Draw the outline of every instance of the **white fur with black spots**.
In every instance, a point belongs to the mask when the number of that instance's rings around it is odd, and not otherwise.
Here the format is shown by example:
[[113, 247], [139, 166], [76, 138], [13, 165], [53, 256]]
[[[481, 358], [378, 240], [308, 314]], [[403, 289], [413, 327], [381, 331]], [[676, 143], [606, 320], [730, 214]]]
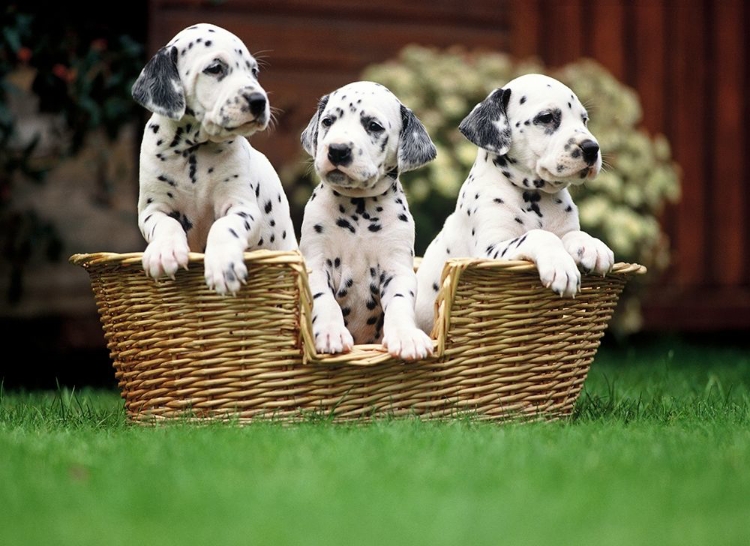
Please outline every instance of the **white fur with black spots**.
[[464, 136], [479, 148], [476, 160], [459, 193], [456, 209], [446, 220], [442, 229], [427, 248], [418, 271], [417, 323], [426, 332], [431, 332], [434, 323], [435, 301], [444, 264], [450, 257], [475, 257], [511, 260], [521, 259], [533, 261], [537, 266], [542, 284], [562, 296], [573, 297], [580, 289], [581, 276], [579, 269], [603, 275], [610, 271], [614, 262], [613, 252], [601, 241], [581, 231], [577, 210], [567, 188], [593, 178], [600, 172], [602, 160], [599, 144], [587, 127], [588, 114], [572, 90], [557, 80], [541, 74], [529, 74], [514, 79], [502, 88], [495, 90], [472, 110], [458, 127]]
[[334, 91], [320, 100], [317, 111], [301, 136], [303, 147], [311, 155], [320, 183], [314, 190], [305, 208], [299, 245], [310, 271], [309, 278], [313, 299], [313, 328], [316, 350], [322, 353], [350, 352], [354, 344], [381, 343], [392, 356], [406, 360], [419, 360], [433, 353], [433, 341], [415, 324], [416, 278], [414, 270], [414, 223], [399, 178], [399, 172], [415, 169], [435, 158], [436, 150], [422, 123], [384, 86], [371, 82], [355, 82]]
[[276, 171], [266, 157], [250, 145], [246, 137], [266, 129], [271, 118], [267, 94], [258, 81], [258, 63], [238, 37], [223, 28], [208, 24], [198, 24], [182, 30], [146, 64], [132, 88], [133, 99], [153, 113], [145, 126], [140, 153], [138, 219], [140, 230], [148, 244], [142, 257], [145, 273], [154, 278], [173, 277], [179, 268], [188, 268], [188, 252], [204, 252], [205, 279], [208, 286], [220, 294], [235, 294], [248, 279], [243, 257], [244, 251], [257, 249], [292, 250], [298, 247], [286, 196]]

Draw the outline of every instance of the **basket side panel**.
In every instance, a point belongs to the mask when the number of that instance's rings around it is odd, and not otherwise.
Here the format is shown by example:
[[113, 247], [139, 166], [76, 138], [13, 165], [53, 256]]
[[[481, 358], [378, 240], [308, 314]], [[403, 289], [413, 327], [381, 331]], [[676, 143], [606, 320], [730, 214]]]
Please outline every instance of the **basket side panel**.
[[541, 285], [537, 273], [513, 273], [490, 269], [469, 268], [463, 272], [453, 300], [444, 359], [462, 380], [459, 403], [461, 407], [488, 418], [535, 417], [555, 418], [570, 415], [625, 282], [622, 276], [597, 277], [585, 276], [582, 282], [582, 291], [573, 299], [560, 297]]
[[388, 363], [365, 367], [347, 365], [331, 366], [314, 365], [292, 366], [278, 365], [268, 379], [258, 384], [253, 396], [237, 401], [233, 417], [240, 420], [272, 419], [291, 422], [320, 418], [337, 422], [359, 421], [390, 416], [396, 417], [416, 415], [431, 418], [455, 414], [455, 388], [440, 383], [445, 381], [445, 366], [439, 363], [424, 365]]
[[139, 265], [91, 267], [89, 271], [110, 354], [129, 417], [137, 419], [226, 413], [235, 409], [237, 400], [252, 399], [256, 386], [272, 377], [278, 366], [295, 366], [301, 363], [299, 336], [299, 297], [295, 270], [285, 265], [253, 264], [248, 265], [248, 282], [235, 297], [220, 296], [206, 288], [201, 264], [194, 264], [189, 271], [178, 271], [175, 280], [155, 281], [146, 277]]

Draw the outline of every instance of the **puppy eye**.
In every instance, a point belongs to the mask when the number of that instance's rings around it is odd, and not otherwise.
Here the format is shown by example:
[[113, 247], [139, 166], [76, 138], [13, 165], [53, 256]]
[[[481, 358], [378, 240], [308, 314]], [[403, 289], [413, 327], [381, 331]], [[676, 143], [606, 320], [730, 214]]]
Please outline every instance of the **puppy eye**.
[[216, 61], [204, 69], [202, 73], [213, 75], [220, 75], [225, 73], [226, 69], [226, 65], [222, 62]]
[[384, 127], [377, 122], [375, 121], [370, 121], [367, 126], [367, 131], [375, 133], [380, 132], [384, 130]]
[[255, 79], [258, 79], [259, 75], [259, 70], [257, 67], [253, 67], [252, 70], [252, 74]]
[[582, 116], [582, 120], [585, 127], [586, 126], [588, 125], [589, 118], [586, 116]]
[[333, 124], [333, 120], [329, 117], [326, 117], [321, 120], [321, 125], [324, 127], [329, 127]]
[[553, 117], [552, 113], [544, 113], [537, 116], [535, 121], [538, 123], [544, 124], [548, 124], [552, 122], [553, 121]]

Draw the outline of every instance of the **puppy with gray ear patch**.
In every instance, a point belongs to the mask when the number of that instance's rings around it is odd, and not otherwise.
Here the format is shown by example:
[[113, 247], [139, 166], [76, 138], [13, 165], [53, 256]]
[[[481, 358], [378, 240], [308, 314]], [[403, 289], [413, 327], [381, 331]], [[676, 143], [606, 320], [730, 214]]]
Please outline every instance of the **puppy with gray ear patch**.
[[312, 157], [320, 183], [314, 190], [305, 208], [301, 232], [300, 247], [310, 271], [309, 280], [313, 296], [313, 327], [316, 349], [320, 353], [350, 352], [354, 344], [381, 343], [392, 356], [406, 360], [422, 359], [433, 352], [433, 341], [415, 325], [416, 276], [413, 269], [415, 228], [399, 178], [399, 172], [415, 169], [436, 158], [436, 149], [422, 123], [384, 86], [371, 82], [355, 82], [338, 89], [320, 100], [318, 109], [301, 136], [303, 147]]
[[537, 266], [542, 284], [563, 296], [573, 297], [580, 289], [581, 278], [579, 269], [604, 275], [611, 270], [615, 259], [612, 251], [601, 241], [581, 231], [576, 207], [567, 188], [595, 177], [601, 168], [601, 155], [598, 143], [587, 127], [588, 114], [573, 92], [559, 81], [541, 74], [529, 74], [512, 80], [504, 88], [495, 90], [462, 121], [459, 128], [463, 135], [479, 148], [476, 160], [459, 193], [456, 209], [446, 220], [443, 228], [428, 247], [418, 270], [419, 285], [417, 307], [417, 322], [426, 333], [433, 329], [434, 306], [444, 264], [450, 257], [473, 257], [512, 260], [520, 259], [533, 261]]
[[198, 24], [182, 30], [148, 62], [132, 88], [133, 99], [153, 113], [146, 125], [141, 145], [140, 162], [139, 227], [148, 244], [142, 257], [145, 273], [154, 278], [173, 277], [179, 267], [187, 268], [189, 251], [204, 252], [205, 279], [208, 286], [219, 294], [236, 293], [247, 277], [243, 251], [261, 248], [283, 250], [296, 250], [297, 244], [287, 199], [277, 173], [264, 155], [251, 147], [246, 137], [266, 128], [271, 117], [266, 93], [258, 81], [258, 63], [238, 37], [222, 28], [207, 24]]

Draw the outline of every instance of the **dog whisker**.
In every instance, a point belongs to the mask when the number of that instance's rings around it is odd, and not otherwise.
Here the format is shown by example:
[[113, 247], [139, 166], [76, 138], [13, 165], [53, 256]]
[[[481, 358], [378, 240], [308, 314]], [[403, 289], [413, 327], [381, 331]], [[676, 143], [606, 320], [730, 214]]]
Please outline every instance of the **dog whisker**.
[[310, 158], [306, 160], [305, 161], [306, 166], [304, 170], [304, 174], [308, 177], [313, 178], [315, 174], [314, 162], [314, 158]]
[[271, 106], [269, 107], [270, 113], [267, 131], [268, 130], [272, 131], [277, 129], [279, 124], [278, 119], [279, 116], [284, 113], [284, 110], [277, 107]]
[[284, 110], [278, 107], [272, 106], [270, 106], [270, 110], [272, 114], [272, 115], [276, 116], [280, 115], [284, 113]]
[[260, 50], [256, 52], [252, 53], [252, 55], [255, 59], [259, 66], [264, 69], [268, 68], [270, 65], [267, 54], [274, 50]]

